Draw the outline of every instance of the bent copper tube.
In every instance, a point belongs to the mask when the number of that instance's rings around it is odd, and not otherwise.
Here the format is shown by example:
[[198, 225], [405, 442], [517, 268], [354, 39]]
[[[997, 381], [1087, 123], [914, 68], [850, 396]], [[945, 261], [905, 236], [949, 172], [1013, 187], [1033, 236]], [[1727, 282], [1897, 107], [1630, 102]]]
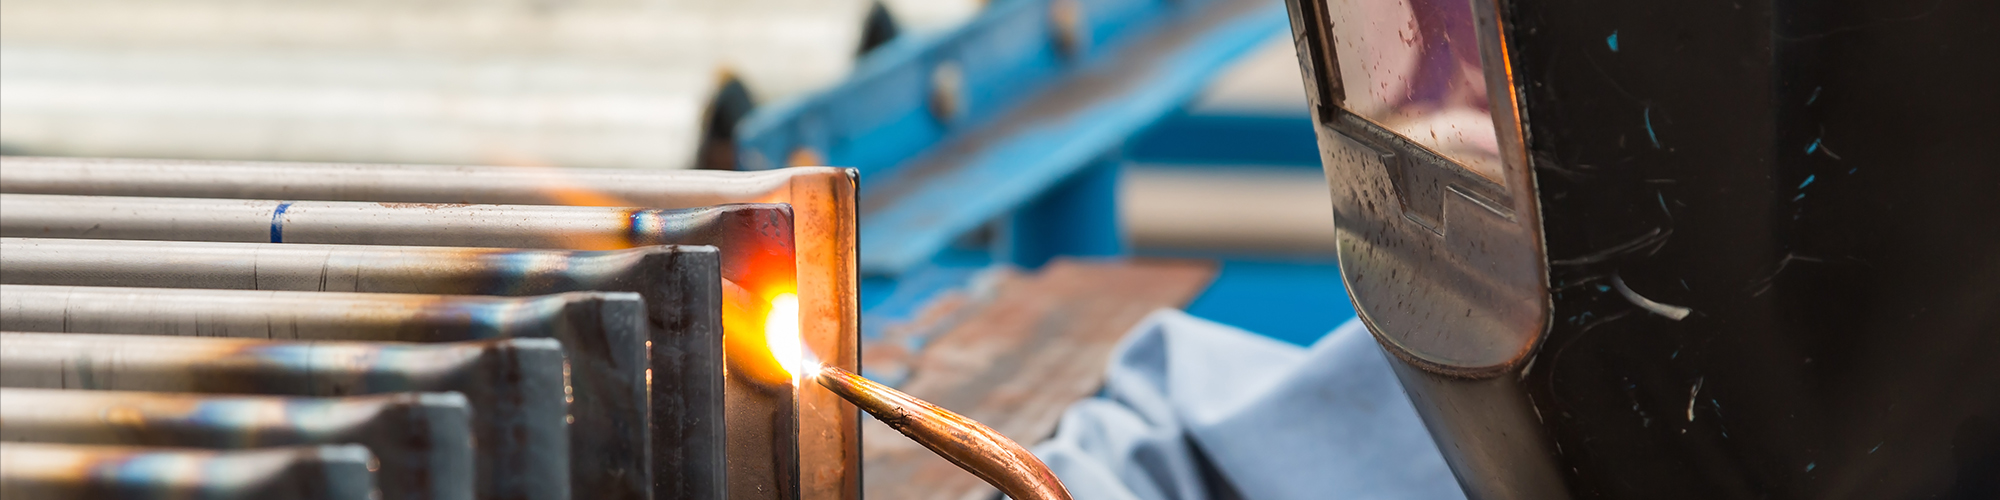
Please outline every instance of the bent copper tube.
[[950, 411], [837, 367], [824, 366], [808, 376], [900, 432], [1017, 500], [1070, 500], [1070, 496], [1063, 484], [1045, 464], [1022, 446], [989, 427]]
[[28, 388], [311, 396], [332, 396], [422, 391], [461, 393], [479, 419], [470, 423], [480, 446], [472, 473], [481, 498], [569, 498], [569, 457], [563, 412], [563, 363], [560, 348], [553, 339], [529, 338], [430, 344], [272, 341], [268, 340], [84, 334], [41, 334], [0, 332], [0, 386]]
[[472, 248], [0, 238], [0, 283], [99, 286], [145, 286], [253, 290], [332, 291], [523, 296], [578, 291], [620, 291], [640, 293], [646, 305], [651, 376], [648, 400], [652, 438], [646, 445], [654, 467], [648, 471], [599, 471], [585, 483], [618, 491], [603, 498], [642, 498], [653, 492], [687, 498], [724, 497], [725, 472], [747, 477], [775, 492], [788, 469], [797, 465], [794, 440], [758, 442], [728, 439], [723, 422], [730, 416], [728, 431], [771, 429], [787, 421], [777, 416], [793, 414], [793, 389], [766, 384], [768, 392], [724, 392], [719, 257], [713, 246], [656, 246], [614, 251], [531, 250]]
[[224, 451], [181, 448], [161, 448], [0, 442], [0, 498], [32, 500], [86, 498], [191, 498], [225, 500], [368, 500], [375, 489], [375, 474], [369, 470], [374, 457], [365, 446], [354, 444], [287, 447]]
[[[475, 453], [471, 425], [473, 410], [460, 393], [402, 393], [393, 395], [328, 398], [143, 393], [139, 392], [0, 389], [0, 441], [49, 443], [241, 449], [291, 445], [356, 443], [366, 446], [380, 462], [377, 477], [385, 498], [403, 500], [468, 500], [473, 498]], [[482, 498], [520, 497], [489, 491]]]
[[[851, 169], [808, 167], [751, 172], [373, 164], [33, 157], [0, 157], [0, 191], [12, 193], [210, 198], [297, 199], [381, 202], [601, 206], [637, 206], [653, 208], [688, 208], [730, 203], [786, 203], [794, 212], [795, 259], [804, 345], [816, 359], [852, 371], [859, 371], [858, 277], [854, 266], [857, 174]], [[859, 413], [828, 391], [807, 386], [799, 392], [799, 437], [804, 498], [854, 500], [860, 497]]]
[[[0, 285], [0, 331], [229, 337], [262, 339], [410, 342], [443, 342], [503, 338], [553, 338], [560, 341], [570, 368], [569, 442], [572, 498], [599, 498], [609, 494], [603, 481], [589, 480], [604, 471], [645, 471], [647, 434], [645, 305], [637, 294], [628, 292], [578, 292], [518, 298], [480, 296], [15, 285]], [[216, 347], [191, 353], [251, 355], [286, 343], [212, 342]], [[83, 349], [77, 356], [123, 349], [110, 340], [74, 339], [61, 345], [103, 345], [102, 349]], [[156, 376], [177, 377], [180, 371], [167, 362]], [[5, 382], [12, 366], [0, 366], [0, 386]], [[194, 363], [216, 358], [198, 356], [184, 361]], [[0, 338], [0, 345], [26, 341]], [[0, 347], [0, 360], [5, 360], [10, 351]], [[142, 339], [134, 345], [155, 345]], [[39, 351], [22, 348], [29, 356]]]

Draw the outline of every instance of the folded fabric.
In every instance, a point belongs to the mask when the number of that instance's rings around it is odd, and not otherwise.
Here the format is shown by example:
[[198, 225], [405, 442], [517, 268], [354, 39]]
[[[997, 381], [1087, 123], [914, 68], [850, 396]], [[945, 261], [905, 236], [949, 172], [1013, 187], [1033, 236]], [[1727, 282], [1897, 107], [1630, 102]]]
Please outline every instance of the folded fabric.
[[1127, 334], [1114, 354], [1102, 395], [1076, 403], [1066, 412], [1054, 437], [1034, 448], [1079, 499], [1124, 500], [1461, 499], [1465, 497], [1390, 368], [1386, 356], [1360, 322], [1350, 320], [1307, 350], [1168, 309], [1154, 312]]

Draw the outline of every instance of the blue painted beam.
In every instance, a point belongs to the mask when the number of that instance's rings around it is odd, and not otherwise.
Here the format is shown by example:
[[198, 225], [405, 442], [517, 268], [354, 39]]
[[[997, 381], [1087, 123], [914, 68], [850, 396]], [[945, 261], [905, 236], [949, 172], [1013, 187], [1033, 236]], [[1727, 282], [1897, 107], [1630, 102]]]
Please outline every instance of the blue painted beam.
[[823, 92], [761, 107], [745, 118], [736, 131], [741, 169], [758, 170], [811, 163], [857, 168], [865, 177], [884, 172], [931, 148], [958, 131], [990, 120], [1049, 84], [1059, 76], [1100, 56], [1120, 38], [1166, 13], [1200, 3], [1175, 0], [998, 0], [964, 25], [941, 34], [898, 38], [864, 56], [848, 78]]
[[1275, 166], [1292, 166], [1318, 171], [1321, 167], [1316, 135], [1309, 117], [1303, 113], [1294, 116], [1193, 114], [1183, 112], [1167, 118], [1127, 142], [1124, 149], [1127, 160], [1133, 163], [1232, 166], [1236, 165]]
[[1232, 60], [1288, 27], [1282, 3], [1268, 0], [1223, 0], [1195, 6], [1140, 31], [1094, 60], [977, 129], [957, 134], [906, 164], [896, 166], [888, 178], [870, 178], [864, 170], [861, 196], [859, 265], [863, 274], [893, 276], [923, 264], [959, 236], [1013, 212], [1121, 145], [1130, 137], [1180, 108]]

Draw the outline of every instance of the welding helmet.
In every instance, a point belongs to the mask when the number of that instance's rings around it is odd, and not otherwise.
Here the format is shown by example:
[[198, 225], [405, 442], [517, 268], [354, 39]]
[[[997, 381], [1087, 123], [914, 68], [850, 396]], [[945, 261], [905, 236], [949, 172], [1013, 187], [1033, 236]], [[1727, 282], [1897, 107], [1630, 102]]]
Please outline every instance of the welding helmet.
[[2000, 498], [2000, 164], [1990, 149], [2000, 137], [2000, 37], [1990, 36], [2000, 3], [1947, 0], [1919, 2], [1581, 2], [1566, 0], [1287, 0], [1293, 34], [1336, 216], [1342, 276], [1360, 317], [1381, 345], [1460, 483], [1471, 498]]

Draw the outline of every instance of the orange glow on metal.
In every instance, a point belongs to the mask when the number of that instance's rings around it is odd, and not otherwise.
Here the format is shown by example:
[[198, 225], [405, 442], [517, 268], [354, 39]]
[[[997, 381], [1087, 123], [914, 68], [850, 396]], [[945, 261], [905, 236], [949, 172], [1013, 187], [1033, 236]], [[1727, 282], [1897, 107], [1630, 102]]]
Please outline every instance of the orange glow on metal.
[[[855, 179], [852, 173], [829, 168], [790, 169], [738, 185], [738, 191], [680, 195], [664, 201], [641, 183], [572, 180], [572, 170], [542, 166], [534, 169], [544, 203], [579, 206], [687, 208], [727, 203], [786, 203], [794, 208], [794, 259], [769, 264], [790, 266], [778, 283], [724, 283], [724, 343], [729, 370], [744, 370], [756, 378], [774, 383], [789, 382], [800, 391], [799, 451], [801, 458], [801, 498], [813, 500], [859, 500], [860, 453], [857, 411], [840, 403], [842, 398], [812, 384], [796, 384], [799, 371], [780, 368], [770, 354], [761, 323], [768, 322], [768, 302], [755, 299], [789, 292], [796, 297], [801, 354], [808, 370], [824, 365], [858, 370], [859, 346], [857, 275], [855, 264]], [[819, 152], [803, 147], [785, 160], [792, 166], [824, 164]]]
[[545, 187], [541, 190], [558, 205], [577, 206], [625, 207], [641, 205], [615, 195], [598, 190], [587, 188], [569, 180], [563, 169], [544, 166], [525, 167], [534, 169], [546, 176]]
[[797, 367], [806, 356], [801, 335], [799, 303], [796, 290], [787, 288], [760, 292], [750, 290], [737, 283], [725, 280], [723, 298], [724, 305], [723, 318], [725, 353], [730, 369], [742, 371], [758, 381], [770, 384], [793, 384], [800, 372]]
[[800, 368], [806, 364], [805, 354], [802, 348], [799, 326], [799, 313], [797, 295], [790, 293], [782, 293], [772, 298], [769, 311], [766, 316], [765, 329], [766, 344], [777, 364], [795, 379], [804, 371]]

